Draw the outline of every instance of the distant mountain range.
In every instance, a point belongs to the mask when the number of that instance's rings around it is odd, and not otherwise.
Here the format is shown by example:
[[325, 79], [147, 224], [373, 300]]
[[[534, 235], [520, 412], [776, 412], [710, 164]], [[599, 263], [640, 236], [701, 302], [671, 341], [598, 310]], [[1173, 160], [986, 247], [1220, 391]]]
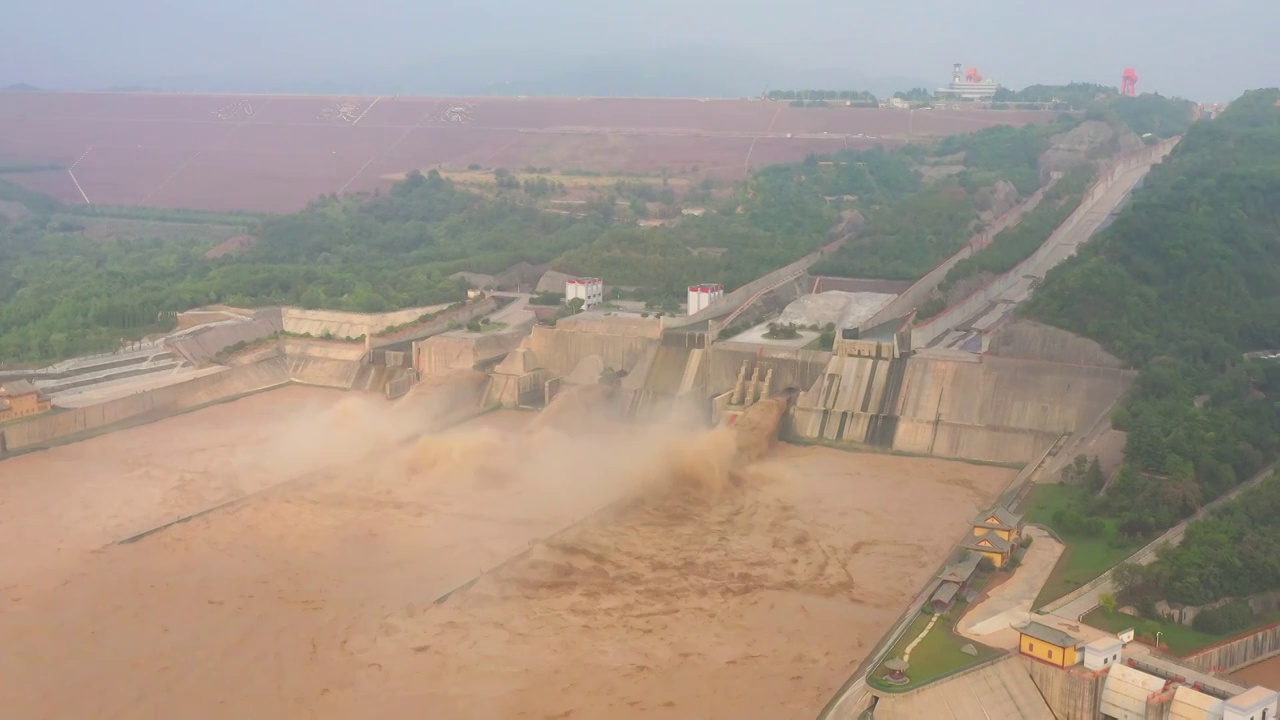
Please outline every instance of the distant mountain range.
[[234, 92], [394, 95], [692, 97], [733, 97], [758, 96], [767, 89], [816, 89], [867, 90], [880, 97], [916, 87], [933, 87], [939, 83], [912, 77], [875, 77], [853, 69], [797, 67], [748, 54], [717, 50], [681, 50], [619, 53], [604, 55], [560, 55], [549, 53], [491, 53], [442, 56], [425, 63], [393, 68], [313, 71], [306, 73], [273, 74], [268, 68], [256, 76], [194, 76], [121, 79], [120, 84], [91, 89], [121, 91]]

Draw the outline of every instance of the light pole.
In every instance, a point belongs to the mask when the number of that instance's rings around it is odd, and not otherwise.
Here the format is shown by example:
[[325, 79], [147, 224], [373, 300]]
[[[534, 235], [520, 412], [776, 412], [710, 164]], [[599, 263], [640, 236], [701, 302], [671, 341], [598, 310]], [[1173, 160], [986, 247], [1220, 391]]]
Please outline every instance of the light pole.
[[909, 108], [909, 125], [907, 139], [907, 144], [909, 145], [911, 141], [911, 136], [913, 132], [913, 124], [914, 108]]
[[1162, 634], [1162, 632], [1157, 630], [1156, 635], [1156, 649], [1158, 650], [1160, 646], [1160, 638]]

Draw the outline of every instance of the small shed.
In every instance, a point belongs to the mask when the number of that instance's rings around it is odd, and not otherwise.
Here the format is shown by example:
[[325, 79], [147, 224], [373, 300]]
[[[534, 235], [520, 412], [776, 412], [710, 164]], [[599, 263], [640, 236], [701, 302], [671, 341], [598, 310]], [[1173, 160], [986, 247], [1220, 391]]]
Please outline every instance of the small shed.
[[960, 586], [952, 583], [941, 583], [937, 590], [929, 601], [934, 612], [939, 614], [944, 613], [951, 608], [955, 601]]
[[1223, 716], [1224, 720], [1276, 720], [1277, 714], [1278, 696], [1277, 692], [1261, 686], [1254, 686], [1243, 693], [1225, 701]]
[[948, 565], [939, 576], [939, 580], [943, 583], [950, 583], [959, 586], [961, 590], [967, 589], [982, 556], [976, 553], [970, 553], [965, 559]]
[[1020, 636], [1019, 649], [1022, 654], [1058, 667], [1065, 668], [1073, 666], [1077, 663], [1076, 647], [1079, 643], [1078, 639], [1062, 631], [1032, 620], [1019, 630]]
[[1101, 670], [1120, 662], [1123, 644], [1118, 637], [1106, 636], [1093, 641], [1083, 646], [1083, 663], [1085, 668], [1091, 670]]

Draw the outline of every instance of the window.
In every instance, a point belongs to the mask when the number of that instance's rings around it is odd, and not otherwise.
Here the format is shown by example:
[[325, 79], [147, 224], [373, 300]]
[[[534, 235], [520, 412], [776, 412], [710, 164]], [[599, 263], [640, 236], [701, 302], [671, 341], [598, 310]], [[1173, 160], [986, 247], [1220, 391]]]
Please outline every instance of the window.
[[1104, 665], [1107, 665], [1110, 661], [1110, 659], [1104, 657]]
[[1052, 660], [1054, 656], [1054, 652], [1052, 649], [1048, 650], [1048, 659]]
[[1028, 652], [1034, 652], [1035, 648], [1034, 643], [1028, 643]]

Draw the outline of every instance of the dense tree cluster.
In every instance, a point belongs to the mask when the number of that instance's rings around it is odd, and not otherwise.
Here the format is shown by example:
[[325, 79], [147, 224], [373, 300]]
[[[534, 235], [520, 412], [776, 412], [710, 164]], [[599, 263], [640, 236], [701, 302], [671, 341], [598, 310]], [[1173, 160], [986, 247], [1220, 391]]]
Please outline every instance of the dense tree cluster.
[[[1033, 317], [1093, 339], [1142, 370], [1133, 388], [1112, 419], [1115, 426], [1128, 432], [1124, 466], [1104, 493], [1095, 497], [1086, 511], [1120, 518], [1120, 531], [1139, 536], [1172, 525], [1251, 476], [1280, 450], [1280, 364], [1267, 360], [1245, 361], [1244, 353], [1280, 347], [1280, 170], [1280, 91], [1258, 91], [1245, 95], [1217, 120], [1196, 124], [1166, 162], [1152, 170], [1144, 186], [1109, 229], [1049, 275], [1024, 310]], [[1182, 568], [1158, 584], [1172, 598], [1194, 603], [1245, 590], [1241, 578], [1270, 569], [1276, 553], [1266, 563], [1235, 536], [1221, 535], [1217, 519], [1193, 525], [1221, 542], [1221, 558], [1202, 563], [1206, 550], [1174, 556], [1162, 566]]]
[[[1188, 605], [1203, 605], [1225, 598], [1245, 598], [1253, 594], [1280, 589], [1280, 529], [1273, 520], [1280, 511], [1280, 477], [1273, 476], [1211, 512], [1209, 516], [1191, 524], [1180, 544], [1162, 548], [1154, 562], [1144, 567], [1125, 566], [1119, 575], [1122, 599], [1146, 608], [1161, 599]], [[1253, 617], [1235, 608], [1208, 615], [1202, 622], [1212, 625], [1205, 632], [1222, 632], [1236, 629]]]
[[[1051, 136], [1075, 126], [1079, 118], [1064, 117], [1052, 124], [1020, 127], [999, 126], [968, 135], [944, 138], [936, 146], [884, 154], [884, 159], [861, 159], [855, 167], [838, 169], [852, 178], [864, 177], [872, 190], [882, 178], [893, 179], [893, 184], [865, 203], [867, 222], [855, 242], [847, 243], [840, 251], [814, 268], [817, 273], [841, 276], [915, 280], [960, 249], [977, 228], [981, 196], [1002, 181], [1011, 183], [1024, 198], [1040, 188], [1039, 157], [1049, 146]], [[964, 167], [957, 175], [926, 184], [912, 174], [908, 160], [920, 163], [954, 162]], [[863, 186], [849, 183], [850, 191], [857, 193]]]
[[[139, 238], [131, 241], [95, 242], [75, 232], [58, 232], [49, 198], [26, 198], [31, 216], [0, 224], [0, 362], [40, 361], [110, 349], [118, 342], [168, 328], [174, 312], [216, 302], [248, 306], [282, 303], [314, 308], [372, 311], [456, 301], [464, 296], [466, 283], [448, 276], [460, 270], [497, 272], [519, 261], [546, 262], [570, 248], [580, 246], [603, 231], [599, 224], [546, 213], [512, 201], [494, 201], [459, 189], [433, 173], [427, 177], [416, 173], [389, 193], [373, 198], [322, 198], [300, 213], [261, 220], [251, 228], [257, 242], [243, 251], [213, 260], [203, 256], [209, 246], [178, 239]], [[5, 184], [5, 193], [24, 199], [23, 190]], [[199, 221], [198, 214], [178, 213], [185, 222]]]
[[785, 100], [803, 103], [819, 102], [828, 106], [830, 102], [849, 103], [854, 105], [874, 107], [878, 105], [878, 101], [875, 95], [866, 91], [842, 90], [772, 90], [766, 93], [766, 97], [771, 100]]
[[1078, 208], [1093, 177], [1091, 169], [1083, 167], [1070, 172], [1048, 190], [1038, 207], [1024, 215], [1019, 223], [998, 233], [988, 247], [958, 262], [949, 270], [939, 288], [944, 293], [952, 286], [970, 277], [982, 274], [998, 275], [1008, 271], [1033, 254], [1066, 219]]

